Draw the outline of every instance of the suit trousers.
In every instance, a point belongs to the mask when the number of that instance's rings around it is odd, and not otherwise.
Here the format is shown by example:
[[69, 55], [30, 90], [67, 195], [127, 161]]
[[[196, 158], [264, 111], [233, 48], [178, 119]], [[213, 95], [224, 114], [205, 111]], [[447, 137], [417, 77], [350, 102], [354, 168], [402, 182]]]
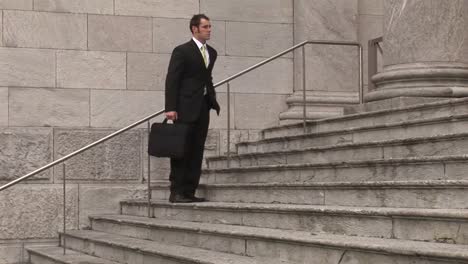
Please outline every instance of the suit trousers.
[[199, 183], [204, 152], [204, 148], [209, 126], [209, 114], [208, 97], [205, 95], [198, 119], [193, 122], [189, 123], [190, 127], [190, 131], [188, 137], [188, 143], [186, 155], [182, 158], [178, 159], [172, 158], [170, 162], [171, 168], [170, 176], [171, 188], [171, 193], [175, 193], [183, 195], [194, 195]]

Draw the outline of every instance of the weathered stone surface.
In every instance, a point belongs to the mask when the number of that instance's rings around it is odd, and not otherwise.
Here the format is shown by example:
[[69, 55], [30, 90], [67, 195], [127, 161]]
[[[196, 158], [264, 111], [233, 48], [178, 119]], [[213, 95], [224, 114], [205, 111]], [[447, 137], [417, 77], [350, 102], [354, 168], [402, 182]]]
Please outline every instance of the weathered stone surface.
[[383, 18], [382, 16], [370, 15], [360, 15], [359, 18], [359, 32], [358, 36], [359, 42], [363, 45], [364, 53], [367, 53], [368, 41], [382, 36], [383, 34]]
[[434, 188], [422, 189], [413, 189], [415, 188], [405, 189], [393, 188], [389, 189], [343, 189], [325, 190], [325, 204], [328, 205], [365, 206], [386, 207], [428, 208], [466, 208], [466, 203], [465, 202], [467, 198], [466, 190], [462, 189], [452, 189], [448, 188], [442, 189]]
[[[236, 144], [243, 141], [247, 141], [249, 138], [249, 131], [247, 130], [237, 130], [233, 128], [230, 132], [230, 152], [236, 152]], [[226, 155], [227, 153], [227, 130], [222, 129], [224, 130], [220, 130], [220, 139], [219, 154], [222, 155]]]
[[353, 140], [356, 142], [363, 142], [371, 140], [380, 139], [398, 139], [416, 137], [420, 136], [439, 135], [445, 134], [466, 132], [466, 126], [467, 121], [461, 121], [459, 122], [446, 122], [427, 124], [422, 124], [419, 126], [395, 127], [390, 129], [374, 130], [375, 131], [368, 130], [361, 133], [355, 133], [353, 136]]
[[323, 1], [294, 0], [294, 10], [294, 22], [295, 44], [307, 40], [347, 40], [351, 41], [357, 39], [357, 26], [358, 0], [343, 1], [337, 0]]
[[[191, 34], [189, 28], [190, 19], [177, 19], [157, 18], [153, 18], [153, 51], [157, 53], [171, 53], [175, 47], [188, 41], [191, 39]], [[216, 49], [219, 55], [225, 55], [226, 51], [226, 21], [215, 21], [211, 21], [212, 27], [211, 38], [208, 42], [208, 44]]]
[[[56, 238], [58, 231], [63, 229], [63, 187], [60, 185], [18, 185], [0, 193], [0, 210], [2, 213], [2, 220], [0, 224], [0, 239], [19, 239], [42, 238]], [[78, 221], [78, 189], [76, 185], [68, 185], [66, 192], [66, 205], [67, 229], [76, 229]]]
[[[468, 59], [468, 45], [464, 40], [468, 5], [463, 1], [441, 1], [432, 4], [426, 1], [384, 1], [384, 36], [385, 41], [384, 64], [384, 71], [372, 78], [378, 89], [366, 95], [366, 101], [373, 101], [403, 96], [426, 97], [452, 97], [465, 96], [468, 92], [468, 81], [466, 74], [468, 67], [465, 63]], [[427, 85], [437, 79], [437, 86]]]
[[385, 12], [384, 17], [384, 24], [385, 52], [384, 54], [385, 66], [399, 64], [425, 62], [464, 62], [468, 59], [467, 44], [464, 40], [466, 35], [465, 31], [468, 7], [464, 1], [460, 1], [440, 0], [433, 3], [419, 0], [420, 1], [385, 1], [384, 8]]
[[84, 88], [107, 89], [126, 89], [126, 57], [125, 53], [109, 52], [83, 51], [57, 51], [57, 87], [72, 88]]
[[215, 48], [218, 53], [218, 56], [226, 55], [226, 45], [227, 47], [226, 38], [226, 33], [227, 29], [226, 26], [227, 22], [225, 21], [213, 20], [211, 21], [212, 27], [211, 38], [208, 42], [208, 44], [214, 48]]
[[467, 233], [468, 223], [465, 221], [447, 221], [441, 220], [437, 221], [432, 219], [431, 220], [418, 218], [414, 219], [396, 218], [394, 220], [394, 227], [393, 232], [398, 239], [408, 239], [424, 241], [430, 241], [454, 244], [467, 244]]
[[[120, 128], [131, 124], [147, 116], [164, 109], [164, 92], [160, 91], [108, 91], [96, 90], [91, 92], [91, 127], [116, 127]], [[140, 127], [147, 127], [145, 123]]]
[[468, 146], [468, 142], [465, 140], [459, 139], [461, 140], [445, 141], [429, 141], [422, 142], [418, 144], [410, 144], [401, 146], [385, 146], [383, 149], [384, 154], [384, 158], [396, 158], [400, 157], [421, 156], [429, 156], [452, 155], [462, 155], [465, 153]]
[[[358, 11], [357, 0], [347, 1], [344, 2], [335, 0], [314, 2], [302, 0], [298, 0], [294, 2], [295, 11], [294, 14], [294, 42], [297, 43], [307, 40], [323, 40], [356, 41], [358, 28], [357, 15]], [[358, 55], [357, 48], [353, 47], [347, 47], [310, 44], [306, 46], [306, 89], [317, 91], [333, 91], [358, 92]], [[295, 76], [295, 90], [302, 89], [302, 59], [297, 59], [294, 64]], [[295, 52], [295, 58], [302, 58], [302, 49]]]
[[113, 0], [82, 0], [78, 1], [70, 0], [34, 0], [34, 10], [46, 11], [63, 12], [81, 13], [104, 14], [113, 14]]
[[70, 90], [56, 89], [28, 88], [24, 89], [18, 88], [10, 88], [9, 101], [10, 99], [9, 110], [9, 122], [10, 126], [89, 126], [89, 90]]
[[[225, 188], [218, 188], [206, 189], [206, 196], [210, 201], [219, 202], [237, 202], [260, 203], [281, 203], [304, 204], [314, 204], [318, 205], [323, 204], [324, 198], [328, 197], [323, 190], [298, 189], [274, 188], [263, 189], [245, 188], [244, 189], [227, 187]], [[336, 197], [336, 202], [341, 201], [342, 200]]]
[[[52, 151], [53, 138], [52, 137], [52, 130], [48, 128], [2, 128], [0, 131], [0, 141], [2, 144], [2, 148], [0, 158], [0, 180], [12, 180], [33, 171], [38, 168], [45, 165], [53, 160]], [[52, 174], [52, 170], [47, 170], [31, 178], [32, 180], [45, 179], [49, 179]]]
[[[232, 93], [244, 93], [267, 94], [291, 94], [293, 91], [293, 60], [286, 58], [280, 58], [235, 79], [230, 82], [230, 88]], [[239, 57], [219, 56], [213, 71], [214, 84], [216, 83], [264, 60], [266, 58], [250, 57]], [[225, 92], [227, 88], [226, 84], [221, 87], [217, 87], [217, 91]]]
[[374, 15], [383, 15], [384, 11], [383, 8], [383, 4], [384, 0], [359, 0], [358, 2], [359, 10], [359, 14]]
[[0, 30], [0, 46], [4, 46], [3, 41], [3, 12], [0, 12], [0, 28], [2, 28], [2, 30]]
[[212, 129], [211, 128], [208, 132], [207, 138], [205, 144], [205, 149], [204, 156], [206, 157], [219, 155], [220, 141], [220, 130]]
[[264, 22], [275, 23], [293, 23], [293, 1], [289, 0], [258, 0], [254, 1], [244, 0], [237, 1], [221, 0], [200, 0], [200, 10], [202, 13], [209, 14], [211, 19], [234, 21]]
[[[461, 162], [447, 162], [445, 165], [445, 172], [448, 176], [449, 179], [459, 179], [463, 180], [468, 179], [468, 175], [466, 173], [466, 169], [468, 168], [468, 164]], [[466, 153], [466, 149], [464, 149], [464, 154]], [[459, 145], [463, 146], [463, 143]]]
[[[399, 122], [410, 121], [415, 121], [419, 119], [437, 118], [450, 117], [448, 116], [463, 114], [468, 109], [468, 105], [464, 103], [453, 105], [448, 104], [440, 107], [422, 106], [422, 104], [428, 104], [432, 103], [432, 105], [437, 102], [428, 98], [423, 99], [414, 97], [412, 98], [399, 98], [388, 99], [384, 101], [379, 101], [379, 104], [383, 107], [378, 107], [377, 102], [372, 103], [370, 111], [388, 110], [381, 114], [364, 116], [363, 117], [346, 120], [337, 120], [334, 122], [325, 122], [322, 124], [319, 123], [317, 127], [317, 131], [322, 131], [344, 129], [352, 127], [358, 127], [372, 124], [377, 125], [381, 125]], [[403, 108], [407, 108], [416, 103], [421, 104], [421, 108], [415, 109], [414, 110], [392, 111], [389, 109]]]
[[190, 18], [194, 13], [198, 13], [199, 7], [199, 0], [176, 1], [154, 0], [115, 0], [115, 14], [118, 15], [143, 16], [161, 17], [172, 18]]
[[195, 232], [186, 230], [180, 230], [168, 228], [158, 228], [141, 225], [137, 225], [122, 223], [105, 222], [102, 220], [93, 220], [93, 229], [99, 231], [108, 233], [113, 232], [123, 236], [129, 236], [141, 239], [160, 242], [169, 244], [208, 249], [215, 251], [227, 252], [237, 254], [243, 254], [245, 251], [245, 241], [237, 237], [221, 236], [210, 233]]
[[0, 9], [9, 9], [28, 10], [32, 10], [33, 6], [33, 0], [0, 0]]
[[95, 185], [81, 184], [79, 190], [80, 199], [79, 204], [80, 213], [79, 217], [80, 228], [89, 227], [89, 215], [118, 214], [120, 213], [120, 201], [128, 199], [143, 199], [147, 197], [147, 186], [143, 184], [132, 184], [118, 185], [114, 184], [110, 185]]
[[[156, 181], [169, 182], [170, 168], [170, 159], [168, 158], [163, 158], [151, 157], [150, 163], [151, 179], [152, 182]], [[147, 163], [147, 152], [145, 147], [144, 152], [144, 161], [143, 159], [144, 165], [144, 176], [143, 174], [144, 179], [148, 179], [147, 170], [148, 172]]]
[[[253, 23], [237, 22], [226, 22], [226, 53], [231, 56], [247, 56], [270, 57], [293, 46], [293, 26], [289, 24]], [[289, 52], [286, 57], [292, 58], [293, 54]]]
[[[305, 66], [306, 74], [306, 90], [337, 92], [358, 92], [359, 85], [358, 84], [359, 73], [358, 56], [358, 47], [353, 47], [314, 45], [309, 45], [305, 47], [306, 57], [306, 62]], [[302, 52], [299, 60], [295, 60], [295, 69], [297, 70], [295, 82], [295, 89], [302, 89]]]
[[[136, 181], [141, 179], [141, 149], [142, 145], [140, 132], [131, 130], [105, 142], [99, 146], [94, 147], [66, 161], [66, 178], [72, 180], [86, 180], [117, 183], [124, 181]], [[105, 129], [56, 129], [54, 137], [54, 156], [58, 158], [62, 157], [114, 132], [113, 130]], [[55, 179], [60, 181], [63, 177], [63, 167], [59, 165], [55, 170]]]
[[0, 126], [8, 126], [8, 108], [9, 102], [8, 88], [4, 87], [0, 87]]
[[[227, 100], [227, 93], [217, 91], [217, 100], [221, 108], [219, 116], [217, 114], [215, 110], [210, 110], [210, 126], [208, 126], [212, 129], [226, 129], [227, 127], [227, 117], [228, 113], [227, 111], [228, 107]], [[230, 98], [231, 102], [230, 109], [230, 125], [231, 129], [234, 129], [235, 111], [235, 98], [234, 94], [231, 94]]]
[[88, 49], [93, 50], [118, 51], [129, 51], [152, 52], [152, 18], [135, 17], [115, 16], [89, 15], [88, 18]]
[[314, 234], [327, 233], [342, 235], [358, 236], [379, 237], [391, 238], [392, 234], [392, 220], [388, 218], [370, 217], [361, 217], [313, 214], [309, 215], [299, 215], [291, 213], [284, 214], [264, 213], [250, 213], [244, 214], [243, 221], [243, 225], [267, 228], [272, 228], [296, 230], [305, 230]]
[[23, 262], [25, 258], [22, 254], [22, 245], [19, 244], [15, 245], [11, 245], [5, 244], [7, 245], [0, 245], [0, 263], [10, 264], [11, 263], [19, 263]]
[[0, 86], [24, 86], [47, 87], [55, 87], [55, 51], [47, 50], [19, 49], [5, 48], [0, 48]]
[[235, 94], [235, 129], [259, 129], [276, 124], [278, 123], [278, 114], [286, 109], [285, 101], [286, 96], [282, 95], [258, 94]]
[[189, 19], [179, 19], [157, 18], [153, 18], [153, 51], [157, 53], [165, 53], [170, 54], [175, 47], [188, 41], [191, 39], [191, 34], [189, 28]]
[[[289, 263], [307, 263], [308, 260], [317, 260], [316, 264], [331, 264], [340, 263], [341, 256], [343, 255], [343, 250], [339, 249], [331, 249], [316, 247], [310, 247], [305, 245], [289, 244], [264, 240], [255, 240], [247, 240], [246, 247], [246, 254], [250, 256], [265, 257], [272, 258]], [[366, 262], [358, 262], [362, 264]]]
[[71, 49], [86, 49], [87, 41], [87, 26], [86, 15], [78, 14], [51, 13], [43, 12], [14, 11], [3, 11], [4, 17], [4, 45], [12, 47], [27, 47], [48, 48]]
[[165, 80], [170, 57], [170, 55], [166, 54], [135, 53], [128, 53], [127, 58], [127, 89], [132, 90], [150, 90], [165, 91]]
[[431, 260], [426, 258], [418, 257], [420, 256], [414, 257], [409, 256], [393, 255], [388, 255], [374, 254], [366, 252], [347, 251], [343, 253], [342, 258], [341, 264], [345, 264], [368, 263], [400, 263], [423, 264], [447, 264], [454, 263], [451, 261], [444, 261], [439, 259], [435, 260]]
[[[160, 208], [158, 207], [154, 209], [155, 218], [159, 218], [182, 221], [203, 222], [213, 223], [218, 224], [223, 224], [242, 225], [244, 215], [237, 212], [219, 211], [214, 210], [206, 213], [201, 213], [196, 210], [192, 210], [183, 208]], [[123, 208], [128, 208], [127, 206]]]
[[[410, 126], [400, 127], [402, 126], [389, 127], [386, 129], [366, 129], [355, 131], [352, 133], [341, 133], [323, 134], [312, 137], [303, 138], [296, 140], [291, 140], [283, 142], [274, 141], [274, 142], [257, 145], [252, 144], [248, 145], [241, 145], [242, 153], [252, 146], [252, 151], [266, 151], [282, 149], [295, 149], [316, 146], [330, 145], [348, 143], [369, 142], [367, 141], [402, 139], [436, 135], [440, 135], [464, 132], [463, 127], [466, 126], [466, 121], [458, 120], [459, 122], [446, 122], [430, 124], [424, 124], [420, 126]], [[288, 135], [294, 135], [294, 133], [289, 134], [284, 130], [274, 132], [272, 131], [265, 134], [267, 138], [278, 137], [282, 137]], [[302, 126], [295, 127], [297, 134], [303, 133]], [[393, 155], [392, 150], [388, 148], [387, 157]], [[402, 150], [393, 153], [403, 153], [406, 151]], [[430, 152], [430, 147], [424, 147], [420, 150], [427, 148]], [[441, 148], [445, 148], [442, 144]], [[437, 151], [435, 149], [434, 155]], [[410, 151], [409, 154], [414, 153]]]
[[[301, 182], [305, 183], [316, 182], [347, 182], [382, 181], [429, 180], [442, 180], [447, 178], [444, 174], [444, 164], [441, 162], [433, 164], [419, 164], [415, 163], [411, 164], [399, 163], [383, 165], [376, 164], [362, 165], [351, 165], [343, 164], [343, 166], [324, 166], [296, 168], [285, 169], [277, 168], [277, 170], [239, 171], [216, 171], [209, 174], [215, 175], [217, 183], [222, 183], [277, 182]], [[241, 166], [256, 166], [263, 163], [270, 165], [276, 165], [284, 162], [285, 158], [278, 155], [272, 156], [268, 158], [259, 158], [251, 162], [240, 160]], [[234, 158], [231, 163], [233, 167], [239, 167], [239, 160]], [[356, 158], [349, 157], [346, 161], [351, 160], [356, 160]], [[309, 161], [305, 160], [297, 164], [307, 163]], [[372, 161], [372, 158], [367, 159]], [[452, 177], [447, 179], [453, 179]]]

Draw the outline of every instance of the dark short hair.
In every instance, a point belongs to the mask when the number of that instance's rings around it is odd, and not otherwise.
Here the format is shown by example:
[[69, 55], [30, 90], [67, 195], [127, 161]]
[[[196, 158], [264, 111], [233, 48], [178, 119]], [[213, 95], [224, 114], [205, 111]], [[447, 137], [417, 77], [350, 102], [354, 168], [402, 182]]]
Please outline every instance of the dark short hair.
[[198, 28], [201, 22], [201, 19], [211, 20], [204, 14], [196, 14], [191, 18], [189, 28], [190, 26], [190, 30], [193, 34], [192, 26], [193, 28], [194, 26]]

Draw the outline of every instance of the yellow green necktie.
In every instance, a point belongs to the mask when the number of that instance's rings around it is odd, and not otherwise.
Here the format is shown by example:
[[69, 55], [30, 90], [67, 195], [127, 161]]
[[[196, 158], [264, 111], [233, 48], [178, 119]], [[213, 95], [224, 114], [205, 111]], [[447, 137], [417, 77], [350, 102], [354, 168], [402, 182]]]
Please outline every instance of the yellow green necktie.
[[202, 45], [201, 49], [204, 62], [206, 67], [208, 67], [208, 62], [205, 51], [206, 50], [205, 45]]

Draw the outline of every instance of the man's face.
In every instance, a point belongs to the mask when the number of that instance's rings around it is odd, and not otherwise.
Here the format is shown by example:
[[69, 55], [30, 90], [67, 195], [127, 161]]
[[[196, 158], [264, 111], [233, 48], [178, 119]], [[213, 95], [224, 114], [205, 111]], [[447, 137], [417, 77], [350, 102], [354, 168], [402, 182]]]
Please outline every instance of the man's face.
[[198, 27], [193, 27], [193, 34], [195, 38], [202, 42], [204, 42], [210, 39], [211, 31], [211, 25], [210, 21], [202, 18]]

